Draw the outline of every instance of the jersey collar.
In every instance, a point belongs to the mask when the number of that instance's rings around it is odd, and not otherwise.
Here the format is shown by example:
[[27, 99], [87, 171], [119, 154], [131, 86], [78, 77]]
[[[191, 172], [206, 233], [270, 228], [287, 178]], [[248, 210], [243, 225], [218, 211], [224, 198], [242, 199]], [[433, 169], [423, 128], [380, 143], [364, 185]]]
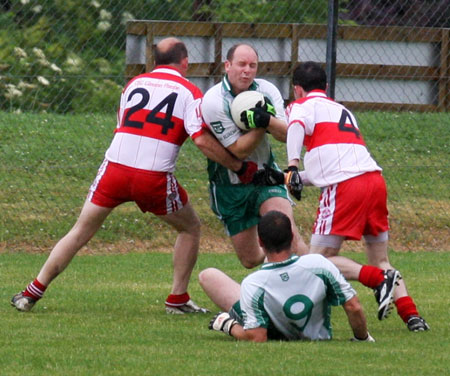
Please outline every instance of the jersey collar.
[[308, 97], [312, 96], [316, 96], [327, 97], [326, 91], [318, 89], [311, 90], [313, 91], [308, 92], [306, 96]]
[[[229, 81], [227, 74], [226, 73], [222, 80], [222, 86], [225, 91], [230, 93], [234, 98], [236, 95], [233, 91], [232, 87]], [[258, 85], [254, 80], [250, 86], [249, 86], [248, 90], [257, 90], [258, 86]]]
[[173, 74], [178, 76], [183, 77], [183, 76], [179, 70], [175, 67], [170, 65], [157, 65], [152, 72], [163, 73]]
[[299, 259], [299, 256], [294, 254], [293, 254], [286, 260], [279, 262], [266, 263], [261, 266], [261, 270], [266, 270], [275, 269], [289, 265], [293, 263]]

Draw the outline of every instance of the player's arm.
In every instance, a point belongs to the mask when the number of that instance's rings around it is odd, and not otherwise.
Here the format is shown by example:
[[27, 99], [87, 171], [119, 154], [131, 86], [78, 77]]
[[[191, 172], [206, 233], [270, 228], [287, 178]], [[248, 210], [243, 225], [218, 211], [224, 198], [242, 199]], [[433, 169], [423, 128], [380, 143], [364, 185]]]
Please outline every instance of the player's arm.
[[343, 308], [348, 318], [349, 323], [353, 331], [354, 339], [358, 341], [363, 341], [374, 342], [367, 329], [367, 325], [365, 316], [361, 305], [359, 300], [356, 295], [350, 299], [343, 304]]
[[231, 331], [231, 335], [238, 340], [241, 340], [255, 342], [267, 342], [267, 329], [262, 327], [251, 329], [244, 330], [244, 328], [238, 324], [233, 326]]
[[193, 141], [195, 144], [202, 152], [205, 156], [214, 161], [221, 164], [225, 167], [233, 171], [238, 171], [242, 166], [243, 162], [232, 154], [226, 149], [222, 145], [212, 134], [205, 130], [203, 133], [194, 138]]
[[231, 336], [238, 340], [250, 341], [255, 342], [267, 342], [267, 329], [263, 327], [259, 327], [245, 330], [236, 320], [232, 318], [228, 312], [220, 312], [213, 317], [208, 326], [210, 330], [214, 330], [222, 332]]
[[237, 174], [241, 182], [246, 184], [252, 182], [253, 176], [257, 169], [256, 163], [243, 161], [237, 158], [231, 153], [208, 131], [204, 130], [201, 134], [192, 139], [195, 144], [202, 152], [205, 156], [229, 169]]
[[257, 147], [260, 143], [264, 137], [266, 130], [262, 128], [257, 128], [243, 134], [232, 144], [227, 147], [228, 150], [239, 159], [246, 159]]
[[281, 142], [285, 143], [287, 138], [287, 126], [285, 122], [277, 117], [271, 116], [268, 128], [267, 127], [268, 130], [275, 139]]

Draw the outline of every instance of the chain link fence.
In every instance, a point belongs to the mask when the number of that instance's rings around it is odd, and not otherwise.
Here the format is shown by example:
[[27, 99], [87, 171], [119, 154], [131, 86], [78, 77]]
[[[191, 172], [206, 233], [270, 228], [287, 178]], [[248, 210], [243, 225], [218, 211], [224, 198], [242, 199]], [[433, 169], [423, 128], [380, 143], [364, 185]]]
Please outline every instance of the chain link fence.
[[[188, 43], [191, 62], [190, 78], [205, 90], [221, 77], [223, 57], [231, 43], [245, 40], [255, 45], [260, 55], [260, 74], [277, 84], [287, 101], [290, 96], [289, 75], [296, 61], [313, 60], [325, 63], [329, 0], [221, 0], [82, 1], [78, 0], [2, 0], [0, 4], [0, 151], [0, 199], [1, 210], [0, 249], [28, 249], [45, 250], [69, 229], [75, 220], [87, 190], [111, 138], [118, 99], [127, 75], [150, 67], [145, 55], [137, 46], [146, 47], [165, 35], [176, 35]], [[371, 152], [383, 167], [389, 189], [393, 248], [401, 250], [449, 250], [450, 204], [449, 182], [450, 106], [450, 3], [446, 0], [340, 0], [337, 45], [336, 88], [335, 97], [356, 112]], [[141, 215], [134, 207], [125, 205], [106, 222], [94, 246], [125, 250], [167, 247], [173, 243], [174, 234], [158, 222]], [[191, 194], [191, 198], [203, 221], [203, 248], [218, 249], [217, 236], [225, 239], [219, 222], [209, 211], [204, 158], [188, 143], [180, 157], [178, 177]], [[318, 193], [312, 188], [295, 210], [302, 234], [308, 240]], [[133, 20], [159, 20], [160, 35], [143, 32], [129, 31]], [[280, 166], [285, 164], [284, 145], [274, 143]], [[130, 36], [136, 44], [130, 53]], [[220, 51], [214, 48], [220, 39]]]

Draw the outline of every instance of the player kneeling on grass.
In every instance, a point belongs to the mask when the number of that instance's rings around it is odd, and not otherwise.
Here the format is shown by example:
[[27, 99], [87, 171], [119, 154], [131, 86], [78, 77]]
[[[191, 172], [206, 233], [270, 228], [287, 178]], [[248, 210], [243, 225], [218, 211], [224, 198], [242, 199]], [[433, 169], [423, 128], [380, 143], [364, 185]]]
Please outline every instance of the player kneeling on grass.
[[333, 337], [330, 322], [331, 306], [342, 305], [347, 316], [353, 333], [353, 341], [375, 342], [367, 330], [365, 315], [355, 291], [335, 266], [323, 256], [316, 254], [300, 256], [295, 255], [292, 248], [293, 235], [289, 218], [281, 212], [271, 210], [261, 218], [257, 229], [260, 244], [267, 258], [267, 262], [258, 270], [244, 279], [241, 286], [218, 269], [210, 268], [200, 272], [199, 279], [201, 286], [214, 303], [227, 312], [221, 312], [212, 319], [209, 326], [211, 330], [221, 331], [239, 340], [247, 340], [257, 342], [264, 342], [270, 339], [299, 340], [328, 340]]

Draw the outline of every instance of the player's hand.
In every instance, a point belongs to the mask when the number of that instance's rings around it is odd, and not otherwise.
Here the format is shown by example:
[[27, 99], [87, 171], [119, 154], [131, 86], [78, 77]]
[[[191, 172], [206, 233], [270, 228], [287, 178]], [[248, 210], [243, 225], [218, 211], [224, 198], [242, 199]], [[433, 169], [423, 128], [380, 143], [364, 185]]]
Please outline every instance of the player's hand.
[[256, 107], [254, 107], [241, 113], [241, 121], [245, 124], [248, 129], [261, 128], [267, 128], [270, 122], [271, 114], [265, 110], [260, 100], [256, 105]]
[[244, 161], [241, 168], [237, 171], [234, 172], [238, 175], [239, 180], [244, 184], [248, 184], [252, 182], [254, 176], [258, 169], [258, 167], [256, 163], [251, 161]]
[[268, 97], [264, 96], [265, 103], [264, 106], [262, 106], [263, 109], [271, 115], [274, 116], [276, 116], [276, 112], [275, 108], [272, 103]]
[[370, 334], [369, 332], [366, 339], [360, 339], [355, 336], [354, 337], [350, 339], [350, 341], [355, 342], [375, 342], [375, 340]]
[[256, 171], [253, 177], [252, 184], [259, 185], [266, 185], [270, 186], [279, 185], [283, 185], [285, 180], [284, 173], [280, 171], [276, 170], [272, 168], [266, 164], [263, 164], [264, 168]]
[[226, 312], [219, 312], [218, 314], [213, 317], [209, 324], [208, 328], [211, 330], [221, 331], [231, 336], [231, 330], [234, 325], [238, 323], [235, 319], [231, 318], [229, 314]]
[[285, 183], [287, 186], [289, 191], [293, 196], [296, 200], [301, 200], [301, 195], [303, 187], [303, 184], [297, 167], [293, 166], [289, 166], [287, 170], [285, 170], [286, 174], [285, 179]]

